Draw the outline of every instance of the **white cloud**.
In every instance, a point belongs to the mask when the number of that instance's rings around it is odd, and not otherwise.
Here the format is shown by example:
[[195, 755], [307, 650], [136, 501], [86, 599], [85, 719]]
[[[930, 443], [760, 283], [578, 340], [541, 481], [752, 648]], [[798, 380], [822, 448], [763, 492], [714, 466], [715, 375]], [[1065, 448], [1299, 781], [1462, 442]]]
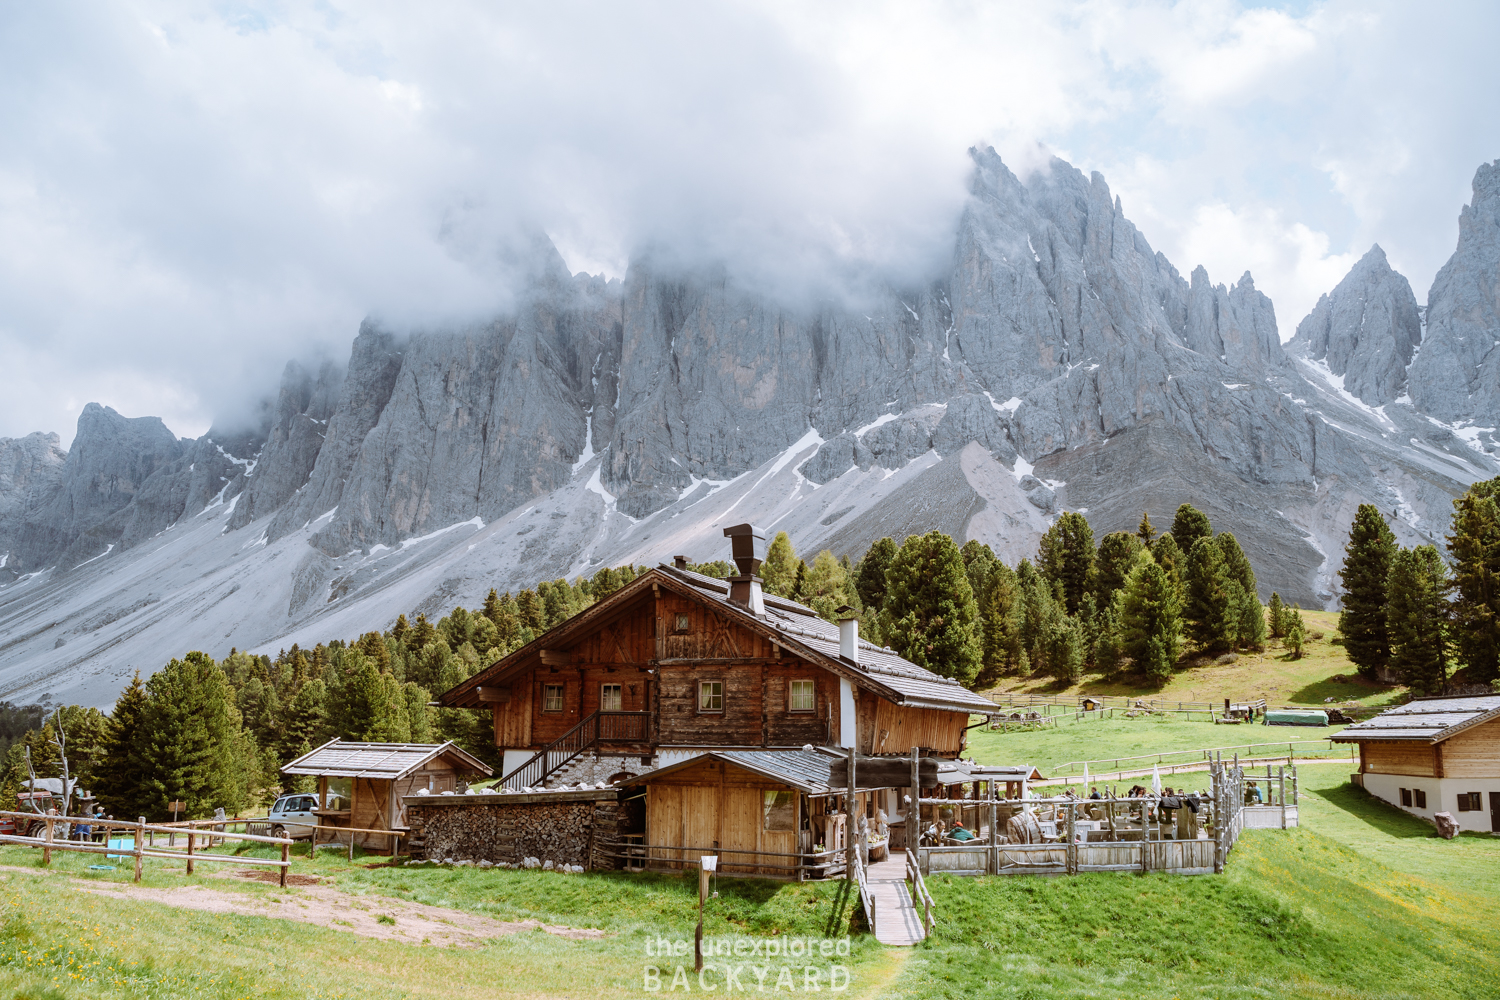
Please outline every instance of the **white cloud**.
[[857, 272], [914, 275], [947, 255], [971, 142], [990, 141], [1020, 170], [1042, 144], [1107, 177], [1147, 237], [1185, 272], [1201, 261], [1223, 282], [1249, 269], [1276, 302], [1283, 331], [1376, 239], [1420, 295], [1454, 244], [1456, 213], [1477, 162], [1500, 155], [1500, 74], [1488, 53], [1498, 16], [1491, 6], [1324, 3], [1303, 14], [1231, 4], [1082, 0], [1073, 4], [735, 3], [293, 6], [274, 2], [210, 8], [147, 0], [112, 6], [29, 5], [8, 13], [0, 34], [0, 352], [26, 375], [0, 397], [0, 435], [50, 428], [70, 435], [74, 401], [95, 398], [129, 414], [158, 413], [183, 434], [266, 391], [289, 356], [343, 355], [360, 318], [375, 313], [397, 323], [439, 323], [502, 308], [507, 301], [506, 247], [526, 225], [545, 227], [576, 268], [620, 274], [636, 247], [667, 244], [686, 256], [726, 258], [744, 278], [791, 292], [825, 291]]

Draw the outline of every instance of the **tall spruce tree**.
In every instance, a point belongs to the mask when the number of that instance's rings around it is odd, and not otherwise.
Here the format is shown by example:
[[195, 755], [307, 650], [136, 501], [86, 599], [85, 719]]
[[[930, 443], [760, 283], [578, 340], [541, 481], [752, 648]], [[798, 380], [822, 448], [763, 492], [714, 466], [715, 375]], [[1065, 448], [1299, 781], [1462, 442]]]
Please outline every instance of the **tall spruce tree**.
[[1151, 548], [1159, 532], [1151, 522], [1147, 511], [1143, 511], [1142, 518], [1137, 529], [1136, 536], [1145, 548]]
[[1226, 531], [1218, 534], [1214, 539], [1223, 559], [1226, 577], [1231, 584], [1230, 616], [1232, 621], [1233, 644], [1243, 648], [1258, 649], [1263, 647], [1266, 633], [1264, 610], [1258, 598], [1256, 577], [1250, 562], [1232, 533]]
[[1180, 600], [1185, 597], [1184, 569], [1185, 571], [1186, 554], [1179, 549], [1173, 536], [1169, 533], [1159, 536], [1150, 548], [1150, 555], [1162, 568], [1178, 592]]
[[1413, 691], [1426, 694], [1441, 694], [1449, 675], [1449, 629], [1450, 609], [1446, 596], [1449, 586], [1447, 567], [1434, 546], [1426, 545], [1410, 549], [1398, 549], [1392, 559], [1388, 588], [1388, 630], [1390, 646], [1389, 665]]
[[220, 806], [233, 813], [248, 800], [250, 776], [260, 768], [258, 749], [241, 729], [239, 714], [224, 673], [210, 656], [192, 651], [180, 660], [174, 659], [146, 683], [147, 700], [143, 720], [146, 771], [141, 806], [148, 817], [164, 818], [170, 815], [167, 805], [172, 799], [184, 800], [188, 818], [202, 818]]
[[976, 689], [982, 689], [995, 683], [1001, 675], [1018, 667], [1021, 649], [1020, 638], [1020, 596], [1016, 573], [1003, 563], [997, 561], [989, 575], [987, 591], [980, 596], [979, 602], [983, 625], [982, 654], [982, 671], [976, 682]]
[[1187, 596], [1183, 609], [1186, 633], [1196, 646], [1206, 651], [1226, 650], [1234, 641], [1237, 620], [1221, 551], [1212, 538], [1199, 536], [1188, 555], [1185, 579]]
[[1267, 624], [1270, 634], [1274, 638], [1282, 638], [1285, 634], [1284, 612], [1285, 608], [1278, 592], [1273, 592], [1267, 607]]
[[1084, 515], [1074, 512], [1065, 512], [1051, 525], [1040, 541], [1036, 566], [1043, 577], [1052, 585], [1054, 593], [1063, 604], [1067, 615], [1076, 615], [1085, 595], [1093, 592], [1095, 583], [1095, 549], [1091, 527]]
[[923, 535], [909, 537], [897, 552], [887, 572], [888, 591], [881, 615], [881, 633], [891, 647], [908, 660], [942, 675], [969, 685], [978, 673], [981, 661], [981, 633], [978, 609], [958, 547], [948, 535], [936, 530]]
[[1189, 504], [1183, 503], [1177, 510], [1174, 517], [1171, 533], [1178, 548], [1183, 554], [1190, 554], [1194, 545], [1199, 538], [1213, 537], [1210, 520], [1205, 514]]
[[1344, 638], [1346, 652], [1362, 677], [1373, 678], [1390, 665], [1391, 651], [1388, 629], [1388, 582], [1396, 549], [1395, 539], [1379, 509], [1370, 504], [1361, 504], [1352, 525], [1341, 574], [1344, 590], [1339, 628]]
[[988, 588], [988, 577], [998, 563], [993, 551], [987, 544], [971, 539], [964, 544], [960, 551], [970, 583], [971, 588], [977, 599], [982, 601], [982, 596]]
[[879, 611], [885, 603], [887, 570], [897, 551], [897, 546], [891, 538], [883, 537], [872, 544], [855, 568], [855, 584], [862, 606]]
[[1164, 680], [1170, 673], [1179, 653], [1181, 625], [1181, 602], [1176, 590], [1162, 568], [1152, 560], [1139, 563], [1127, 582], [1120, 610], [1120, 632], [1125, 652], [1132, 657], [1138, 669], [1154, 680]]
[[1471, 681], [1490, 682], [1500, 678], [1500, 476], [1474, 485], [1453, 503], [1455, 511], [1447, 541], [1453, 565], [1452, 585], [1456, 593], [1453, 610], [1458, 651]]
[[100, 754], [92, 769], [93, 789], [101, 806], [111, 815], [122, 817], [140, 816], [148, 797], [145, 735], [147, 696], [138, 670], [129, 685], [122, 691], [106, 721]]
[[1115, 593], [1123, 587], [1134, 567], [1136, 559], [1142, 555], [1146, 548], [1139, 537], [1125, 532], [1114, 532], [1104, 536], [1100, 541], [1096, 557], [1096, 597], [1100, 608], [1108, 606]]

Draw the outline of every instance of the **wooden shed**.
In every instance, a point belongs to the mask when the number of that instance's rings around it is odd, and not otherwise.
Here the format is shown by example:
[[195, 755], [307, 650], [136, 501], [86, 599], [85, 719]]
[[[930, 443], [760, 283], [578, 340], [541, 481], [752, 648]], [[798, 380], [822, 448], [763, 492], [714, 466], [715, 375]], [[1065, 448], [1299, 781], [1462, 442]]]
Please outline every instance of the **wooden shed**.
[[1500, 833], [1500, 695], [1419, 698], [1334, 734], [1331, 741], [1359, 744], [1360, 766], [1353, 780], [1372, 794], [1408, 812], [1432, 821], [1436, 812], [1450, 812], [1460, 830]]
[[[622, 799], [627, 803], [644, 798], [644, 830], [639, 833], [638, 852], [644, 867], [675, 869], [696, 866], [701, 855], [719, 856], [719, 871], [775, 877], [800, 878], [841, 869], [848, 822], [843, 810], [848, 758], [841, 753], [822, 749], [792, 750], [729, 750], [712, 752], [623, 781]], [[892, 767], [906, 768], [906, 762], [898, 759], [881, 769], [858, 760], [855, 817], [874, 812], [879, 794], [888, 789]], [[862, 766], [877, 784], [866, 785], [859, 772]]]
[[[335, 739], [282, 767], [282, 774], [318, 777], [318, 825], [313, 842], [336, 840], [344, 843], [351, 835], [355, 843], [370, 849], [395, 850], [395, 841], [407, 831], [404, 796], [426, 793], [436, 795], [461, 793], [464, 779], [492, 776], [492, 769], [451, 742], [439, 744], [400, 744], [349, 742]], [[339, 834], [341, 828], [351, 833]]]

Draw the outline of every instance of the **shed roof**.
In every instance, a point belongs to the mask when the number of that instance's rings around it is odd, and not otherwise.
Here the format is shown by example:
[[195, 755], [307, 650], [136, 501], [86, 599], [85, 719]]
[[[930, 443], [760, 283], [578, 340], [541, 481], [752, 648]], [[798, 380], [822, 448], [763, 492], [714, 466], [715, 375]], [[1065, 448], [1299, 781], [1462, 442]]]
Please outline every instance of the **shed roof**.
[[440, 744], [384, 743], [347, 742], [335, 739], [280, 768], [283, 774], [359, 778], [396, 779], [418, 770], [440, 756], [446, 756], [459, 770], [479, 772], [486, 776], [493, 774], [492, 769], [450, 741]]
[[1386, 711], [1368, 720], [1348, 727], [1330, 737], [1331, 741], [1354, 743], [1372, 740], [1399, 741], [1418, 741], [1436, 744], [1474, 726], [1500, 717], [1500, 695], [1420, 698]]
[[[656, 779], [711, 759], [731, 764], [814, 795], [845, 792], [847, 757], [844, 752], [813, 747], [809, 749], [756, 749], [711, 751], [667, 767], [660, 768], [621, 782], [622, 787], [647, 784]], [[971, 762], [939, 760], [937, 766], [939, 784], [953, 784], [979, 780], [1032, 780], [1042, 777], [1031, 765], [1005, 766], [979, 765]], [[861, 775], [861, 766], [872, 761], [887, 764], [902, 758], [860, 756], [856, 758], [856, 783]], [[860, 789], [894, 787], [883, 784], [861, 785]]]

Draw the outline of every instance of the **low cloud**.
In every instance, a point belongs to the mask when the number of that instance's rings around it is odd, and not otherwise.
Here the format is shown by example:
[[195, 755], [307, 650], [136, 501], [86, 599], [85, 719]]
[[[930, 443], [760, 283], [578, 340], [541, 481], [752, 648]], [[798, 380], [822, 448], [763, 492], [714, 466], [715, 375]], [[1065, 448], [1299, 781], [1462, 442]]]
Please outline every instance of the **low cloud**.
[[217, 414], [251, 410], [289, 358], [341, 357], [365, 315], [412, 327], [464, 321], [507, 307], [517, 234], [545, 229], [573, 268], [619, 276], [641, 246], [727, 264], [742, 281], [788, 296], [836, 294], [857, 277], [913, 279], [946, 260], [967, 174], [966, 146], [987, 140], [1020, 167], [1041, 144], [1106, 175], [1145, 234], [1185, 272], [1204, 262], [1216, 281], [1234, 281], [1247, 267], [1275, 301], [1283, 332], [1377, 239], [1421, 296], [1457, 235], [1454, 220], [1476, 164], [1495, 155], [1497, 73], [1485, 50], [1497, 24], [1492, 7], [1326, 4], [1299, 15], [1232, 5], [1090, 2], [1058, 5], [742, 4], [339, 6], [244, 4], [213, 8], [153, 2], [99, 7], [31, 5], [8, 14], [0, 38], [0, 347], [12, 368], [0, 405], [0, 436], [55, 429], [68, 439], [80, 404], [94, 398], [130, 415], [157, 413], [179, 434], [200, 434]]

